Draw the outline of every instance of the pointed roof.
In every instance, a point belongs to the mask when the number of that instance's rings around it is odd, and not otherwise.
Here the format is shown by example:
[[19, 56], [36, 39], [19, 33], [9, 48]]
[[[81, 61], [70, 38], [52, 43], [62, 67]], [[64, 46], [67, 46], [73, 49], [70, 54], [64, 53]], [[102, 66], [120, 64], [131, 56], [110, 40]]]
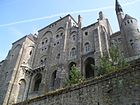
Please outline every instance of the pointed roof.
[[123, 10], [119, 2], [117, 1], [119, 0], [116, 0], [116, 4], [115, 8], [116, 12], [123, 12]]

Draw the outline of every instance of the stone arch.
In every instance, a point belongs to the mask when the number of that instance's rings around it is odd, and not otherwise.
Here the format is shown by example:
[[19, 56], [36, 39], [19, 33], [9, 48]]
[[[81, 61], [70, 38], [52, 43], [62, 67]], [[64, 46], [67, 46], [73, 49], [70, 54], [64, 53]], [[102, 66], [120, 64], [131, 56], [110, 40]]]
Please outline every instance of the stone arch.
[[52, 73], [51, 80], [51, 87], [54, 88], [55, 86], [56, 77], [57, 73], [57, 70], [56, 70]]
[[76, 63], [75, 62], [71, 62], [68, 66], [68, 71], [69, 69], [68, 73], [68, 75], [69, 73], [68, 78], [72, 78], [70, 76], [70, 72], [72, 68], [72, 66], [76, 66]]
[[51, 37], [53, 35], [51, 31], [46, 31], [48, 32], [45, 32], [41, 38], [42, 39], [46, 37]]
[[71, 31], [70, 38], [72, 41], [76, 41], [77, 37], [76, 35], [77, 35], [76, 31], [73, 31], [72, 33]]
[[40, 73], [36, 74], [36, 75], [33, 80], [33, 89], [32, 87], [33, 91], [39, 91], [39, 89], [42, 79], [42, 75], [43, 74]]
[[19, 89], [17, 98], [17, 102], [20, 102], [24, 100], [25, 91], [26, 87], [26, 83], [25, 79], [21, 79], [18, 84], [19, 85]]
[[64, 34], [64, 28], [63, 27], [59, 27], [56, 32], [56, 34], [55, 38], [58, 39], [62, 38], [62, 37]]
[[85, 67], [85, 78], [89, 78], [94, 77], [94, 67], [93, 69], [92, 65], [95, 65], [95, 61], [92, 57], [88, 57], [85, 61], [84, 63]]
[[63, 27], [59, 27], [56, 32], [60, 32], [58, 31], [63, 30], [65, 29]]
[[41, 46], [44, 46], [49, 44], [50, 42], [50, 37], [51, 39], [53, 35], [51, 31], [47, 31], [46, 34], [45, 32], [41, 38], [40, 42]]

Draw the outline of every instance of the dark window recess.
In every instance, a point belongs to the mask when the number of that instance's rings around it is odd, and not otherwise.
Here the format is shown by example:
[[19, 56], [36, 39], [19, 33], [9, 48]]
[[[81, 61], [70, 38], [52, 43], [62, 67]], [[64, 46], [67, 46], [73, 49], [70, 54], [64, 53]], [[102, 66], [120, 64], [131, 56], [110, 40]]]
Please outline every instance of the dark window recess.
[[48, 41], [49, 40], [44, 41], [47, 43]]
[[136, 30], [139, 32], [139, 29]]
[[131, 43], [131, 45], [132, 47], [134, 43]]
[[127, 20], [128, 25], [129, 24], [129, 20]]
[[42, 46], [44, 43], [45, 42], [42, 42]]
[[56, 46], [56, 43], [54, 43], [54, 46]]
[[43, 49], [42, 50], [43, 52]]
[[130, 43], [131, 42], [134, 40], [130, 39]]
[[126, 26], [126, 21], [125, 24]]
[[57, 56], [57, 59], [61, 58], [60, 57], [60, 52]]
[[30, 51], [29, 55], [33, 54], [32, 53], [32, 51]]
[[133, 23], [132, 19], [131, 22], [132, 23]]
[[59, 44], [59, 42], [56, 43]]
[[85, 35], [88, 35], [88, 32], [85, 32]]
[[43, 60], [41, 60], [41, 63], [43, 63]]
[[58, 36], [60, 35], [56, 35], [56, 38], [60, 37]]
[[59, 34], [62, 36], [63, 34], [64, 33]]

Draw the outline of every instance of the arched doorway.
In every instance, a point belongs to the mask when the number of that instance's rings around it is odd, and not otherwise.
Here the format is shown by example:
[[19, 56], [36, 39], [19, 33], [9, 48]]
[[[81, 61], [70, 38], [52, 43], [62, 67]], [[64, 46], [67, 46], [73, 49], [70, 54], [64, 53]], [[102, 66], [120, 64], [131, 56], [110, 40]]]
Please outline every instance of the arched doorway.
[[94, 77], [94, 70], [93, 65], [95, 65], [95, 62], [93, 58], [90, 57], [86, 59], [84, 63], [85, 67], [85, 78], [89, 78]]
[[75, 62], [71, 62], [68, 67], [69, 69], [68, 74], [69, 72], [69, 80], [71, 78], [70, 73], [71, 68], [72, 70], [72, 66], [76, 66], [76, 63]]

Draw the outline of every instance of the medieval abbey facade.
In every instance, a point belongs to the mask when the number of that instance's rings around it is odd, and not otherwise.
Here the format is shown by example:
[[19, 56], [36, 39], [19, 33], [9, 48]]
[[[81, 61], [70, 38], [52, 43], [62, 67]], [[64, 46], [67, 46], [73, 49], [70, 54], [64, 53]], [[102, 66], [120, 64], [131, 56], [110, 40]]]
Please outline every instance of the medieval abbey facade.
[[45, 27], [38, 31], [38, 35], [34, 35], [30, 34], [18, 40], [12, 44], [12, 47], [7, 56], [5, 60], [0, 62], [0, 105], [9, 105], [29, 99], [45, 93], [49, 91], [57, 89], [63, 87], [65, 81], [69, 76], [69, 72], [72, 65], [76, 65], [81, 71], [81, 73], [85, 78], [89, 78], [97, 76], [97, 71], [93, 70], [90, 65], [93, 64], [98, 65], [99, 56], [104, 56], [105, 54], [109, 54], [109, 48], [111, 44], [115, 44], [119, 46], [120, 51], [126, 58], [139, 55], [140, 51], [140, 34], [138, 24], [136, 19], [124, 13], [120, 4], [116, 1], [116, 13], [120, 29], [120, 31], [113, 33], [112, 32], [110, 24], [107, 18], [103, 14], [102, 12], [99, 12], [99, 16], [98, 21], [86, 27], [82, 27], [81, 18], [79, 14], [77, 23], [70, 14], [60, 19]]

